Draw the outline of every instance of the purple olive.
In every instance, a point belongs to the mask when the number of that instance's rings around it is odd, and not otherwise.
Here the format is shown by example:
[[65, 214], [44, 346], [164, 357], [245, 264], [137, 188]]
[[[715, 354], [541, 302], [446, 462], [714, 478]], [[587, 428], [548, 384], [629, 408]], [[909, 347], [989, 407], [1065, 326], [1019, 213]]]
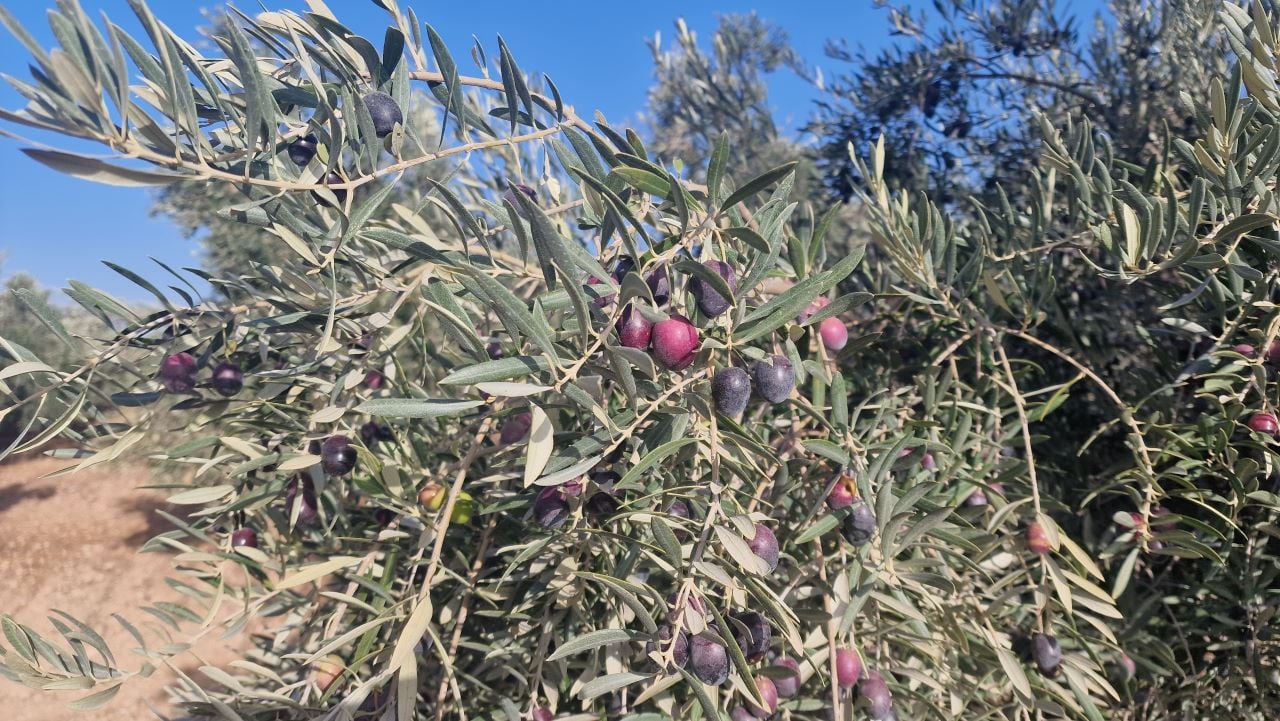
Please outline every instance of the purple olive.
[[245, 527], [237, 530], [232, 534], [231, 541], [232, 548], [243, 547], [258, 548], [258, 539], [255, 529]]
[[683, 370], [692, 364], [700, 344], [698, 329], [683, 316], [672, 314], [669, 318], [654, 324], [651, 338], [653, 355], [659, 364], [668, 370], [677, 371]]
[[371, 116], [377, 137], [382, 138], [391, 133], [396, 124], [403, 124], [404, 120], [403, 114], [399, 105], [389, 94], [379, 91], [374, 91], [364, 96], [363, 100]]
[[677, 672], [679, 668], [683, 668], [688, 664], [690, 656], [690, 638], [688, 633], [682, 631], [672, 640], [673, 630], [670, 625], [664, 623], [658, 629], [657, 638], [648, 642], [647, 647], [647, 653], [666, 651], [670, 648], [672, 663], [661, 669], [669, 674]]
[[730, 614], [729, 625], [733, 632], [734, 638], [746, 659], [753, 663], [763, 660], [770, 646], [772, 634], [772, 627], [764, 616], [754, 611], [743, 611]]
[[770, 572], [776, 571], [779, 560], [779, 544], [776, 536], [771, 529], [763, 524], [755, 524], [755, 535], [746, 542], [753, 553], [767, 563]]
[[527, 437], [531, 427], [532, 419], [531, 412], [521, 412], [512, 415], [502, 424], [499, 440], [502, 445], [509, 445], [523, 440]]
[[562, 490], [557, 487], [548, 487], [539, 492], [533, 504], [533, 518], [538, 525], [548, 529], [553, 529], [562, 525], [568, 520], [570, 513], [570, 508]]
[[330, 476], [340, 476], [348, 474], [354, 469], [357, 459], [356, 449], [352, 446], [348, 437], [344, 435], [329, 436], [323, 443], [320, 451], [321, 465], [325, 473]]
[[858, 685], [858, 694], [860, 701], [866, 708], [868, 717], [876, 721], [886, 721], [892, 713], [892, 694], [880, 674], [875, 671], [869, 671]]
[[780, 355], [773, 355], [768, 358], [757, 361], [753, 367], [755, 386], [763, 398], [775, 404], [785, 401], [790, 395], [795, 386], [795, 371], [789, 359]]
[[167, 356], [163, 361], [158, 376], [161, 383], [169, 393], [185, 393], [193, 389], [196, 383], [196, 377], [197, 361], [191, 354], [183, 352]]
[[665, 305], [669, 301], [670, 295], [670, 283], [668, 274], [665, 266], [660, 266], [646, 275], [646, 282], [650, 289], [654, 301], [657, 306]]
[[647, 349], [650, 344], [654, 323], [647, 318], [633, 305], [629, 305], [623, 311], [616, 324], [620, 342], [623, 346], [638, 349]]
[[1038, 633], [1032, 637], [1032, 653], [1035, 664], [1039, 672], [1046, 677], [1054, 677], [1059, 673], [1062, 657], [1062, 651], [1059, 643], [1053, 635]]
[[231, 397], [236, 395], [243, 389], [243, 373], [238, 365], [228, 362], [224, 362], [215, 367], [212, 375], [211, 384], [215, 391], [225, 397]]
[[843, 524], [843, 533], [846, 539], [854, 546], [863, 546], [871, 541], [877, 531], [877, 522], [874, 514], [868, 505], [863, 501], [855, 505], [850, 513], [845, 518]]
[[731, 417], [736, 418], [744, 412], [748, 404], [751, 391], [751, 383], [750, 378], [746, 371], [737, 367], [729, 367], [718, 371], [712, 381], [711, 387], [713, 402], [717, 411]]
[[703, 682], [715, 686], [723, 685], [728, 679], [730, 668], [730, 661], [725, 647], [716, 641], [700, 636], [695, 636], [691, 639], [690, 650], [690, 661], [693, 674]]
[[[727, 311], [732, 305], [732, 299], [725, 297], [715, 290], [713, 286], [698, 276], [693, 276], [689, 283], [689, 287], [696, 301], [699, 310], [708, 318], [715, 318]], [[721, 260], [708, 260], [703, 265], [723, 278], [731, 291], [737, 293], [737, 282], [735, 272], [731, 266]]]
[[[318, 517], [316, 493], [310, 476], [303, 474], [293, 476], [286, 486], [285, 495], [285, 510], [287, 515], [293, 516], [296, 507], [296, 523], [301, 526], [309, 526], [314, 524]], [[302, 487], [299, 495], [299, 487]]]
[[529, 219], [527, 214], [515, 193], [517, 191], [527, 197], [529, 201], [535, 204], [537, 203], [537, 196], [536, 192], [532, 187], [522, 184], [514, 184], [514, 190], [508, 189], [503, 195], [503, 199], [513, 207], [520, 218]]

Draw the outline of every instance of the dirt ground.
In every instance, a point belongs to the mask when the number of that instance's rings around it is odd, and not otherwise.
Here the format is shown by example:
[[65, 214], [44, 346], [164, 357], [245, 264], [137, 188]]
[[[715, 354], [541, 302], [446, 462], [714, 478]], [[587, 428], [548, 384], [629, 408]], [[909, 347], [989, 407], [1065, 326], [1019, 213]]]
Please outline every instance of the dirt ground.
[[[0, 610], [39, 632], [61, 639], [47, 619], [53, 607], [68, 612], [102, 633], [120, 663], [136, 669], [142, 658], [129, 652], [137, 644], [109, 615], [115, 611], [139, 627], [150, 617], [137, 609], [151, 601], [179, 599], [163, 582], [170, 567], [165, 555], [137, 553], [144, 541], [169, 527], [155, 510], [165, 507], [161, 493], [136, 489], [147, 482], [146, 469], [121, 463], [107, 464], [79, 473], [48, 479], [38, 477], [63, 466], [66, 462], [38, 457], [0, 464]], [[67, 709], [66, 703], [87, 693], [83, 691], [34, 691], [0, 678], [0, 721], [148, 721], [177, 715], [164, 704], [163, 689], [169, 677], [163, 668], [150, 678], [130, 680], [110, 704], [89, 712]], [[199, 649], [204, 662], [224, 663], [236, 657], [226, 647], [206, 645]], [[201, 665], [188, 656], [180, 667]], [[160, 717], [150, 710], [148, 702], [165, 715]]]

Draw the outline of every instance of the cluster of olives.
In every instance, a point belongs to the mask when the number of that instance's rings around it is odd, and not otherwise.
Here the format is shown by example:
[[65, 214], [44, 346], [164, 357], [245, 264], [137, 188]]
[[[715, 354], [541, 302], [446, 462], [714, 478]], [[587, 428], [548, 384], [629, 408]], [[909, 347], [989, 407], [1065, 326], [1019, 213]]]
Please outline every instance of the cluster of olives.
[[[163, 387], [170, 393], [187, 393], [193, 390], [198, 382], [198, 361], [189, 353], [181, 352], [164, 357], [157, 377]], [[225, 397], [233, 397], [243, 389], [244, 377], [242, 369], [236, 364], [229, 362], [222, 362], [213, 369], [210, 379], [210, 386], [219, 394]]]
[[[399, 105], [391, 95], [381, 91], [374, 91], [363, 96], [362, 100], [371, 117], [376, 136], [381, 139], [392, 133], [396, 125], [403, 125], [404, 121], [403, 113]], [[286, 153], [291, 162], [300, 167], [306, 167], [316, 155], [319, 141], [316, 135], [308, 133], [291, 141], [286, 148]], [[345, 180], [337, 173], [329, 170], [321, 181], [326, 185], [341, 185]], [[336, 188], [331, 191], [340, 203], [345, 203], [347, 192], [344, 188]], [[318, 194], [313, 194], [317, 201], [328, 206], [328, 201]]]

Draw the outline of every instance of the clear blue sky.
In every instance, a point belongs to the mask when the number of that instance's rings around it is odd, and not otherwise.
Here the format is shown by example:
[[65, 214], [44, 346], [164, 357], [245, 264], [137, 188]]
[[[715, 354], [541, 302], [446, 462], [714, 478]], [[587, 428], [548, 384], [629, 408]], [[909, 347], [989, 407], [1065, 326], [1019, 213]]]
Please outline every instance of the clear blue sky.
[[[718, 14], [754, 10], [786, 27], [797, 50], [810, 63], [825, 65], [821, 47], [829, 37], [845, 37], [854, 45], [876, 48], [887, 40], [887, 12], [875, 8], [872, 0], [720, 0], [697, 2], [666, 0], [632, 3], [566, 0], [556, 3], [522, 2], [440, 2], [436, 0], [400, 0], [401, 6], [411, 6], [443, 35], [456, 55], [466, 57], [473, 33], [489, 48], [496, 48], [496, 35], [501, 33], [524, 70], [548, 73], [567, 100], [587, 117], [590, 109], [599, 109], [618, 125], [642, 111], [651, 77], [651, 59], [644, 40], [660, 30], [666, 39], [674, 36], [674, 19], [682, 15], [703, 40], [711, 34]], [[143, 300], [146, 294], [101, 264], [105, 258], [159, 280], [164, 273], [146, 259], [151, 255], [175, 267], [195, 264], [198, 242], [184, 239], [165, 219], [148, 217], [149, 190], [101, 185], [64, 176], [19, 154], [19, 142], [0, 136], [0, 254], [6, 256], [0, 275], [27, 270], [49, 287], [62, 287], [69, 277], [84, 281], [127, 300]], [[778, 74], [772, 81], [771, 100], [781, 121], [789, 128], [804, 120], [815, 92], [805, 83], [789, 74]], [[327, 0], [330, 7], [351, 29], [380, 43], [386, 15], [367, 0]], [[200, 7], [217, 5], [196, 0], [150, 0], [154, 13], [178, 33], [188, 36], [203, 22]], [[54, 0], [0, 0], [45, 47], [55, 45], [44, 14]], [[125, 0], [80, 0], [91, 17], [103, 13], [139, 37], [142, 32]], [[26, 51], [0, 28], [0, 73], [29, 80]], [[0, 82], [0, 107], [16, 109], [26, 102], [5, 83]], [[1103, 0], [1072, 0], [1070, 7], [1090, 15]], [[303, 0], [264, 0], [269, 8], [306, 8]], [[257, 8], [257, 1], [239, 4], [249, 13]], [[26, 129], [3, 126], [26, 134]]]

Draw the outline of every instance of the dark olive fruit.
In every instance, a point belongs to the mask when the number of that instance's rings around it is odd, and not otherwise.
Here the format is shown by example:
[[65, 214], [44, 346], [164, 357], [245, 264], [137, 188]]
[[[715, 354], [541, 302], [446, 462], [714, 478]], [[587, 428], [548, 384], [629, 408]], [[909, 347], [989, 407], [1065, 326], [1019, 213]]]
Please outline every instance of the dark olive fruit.
[[504, 355], [504, 351], [500, 343], [495, 341], [489, 343], [486, 347], [486, 353], [490, 359], [495, 360], [502, 358]]
[[390, 426], [372, 421], [369, 421], [362, 425], [360, 429], [361, 438], [365, 446], [372, 449], [380, 442], [394, 440], [395, 436]]
[[789, 359], [780, 355], [774, 355], [756, 362], [753, 367], [753, 374], [756, 388], [762, 397], [774, 404], [783, 402], [790, 396], [795, 384], [795, 371]]
[[756, 718], [751, 711], [746, 708], [741, 706], [736, 706], [730, 713], [731, 721], [754, 721]]
[[[730, 308], [732, 304], [732, 299], [723, 296], [715, 290], [713, 286], [698, 276], [692, 276], [689, 282], [689, 287], [702, 314], [710, 318], [718, 317]], [[737, 282], [735, 273], [731, 265], [719, 260], [708, 260], [703, 265], [723, 278], [731, 291], [737, 293]]]
[[1274, 414], [1267, 412], [1260, 412], [1251, 416], [1248, 421], [1248, 427], [1253, 431], [1267, 435], [1276, 436], [1280, 431], [1280, 422]]
[[829, 317], [821, 321], [819, 325], [819, 335], [825, 347], [831, 351], [838, 351], [844, 348], [848, 341], [849, 335], [848, 328], [842, 321], [835, 317]]
[[653, 355], [660, 365], [669, 370], [678, 371], [687, 368], [693, 361], [700, 344], [698, 329], [683, 316], [672, 314], [669, 318], [653, 325], [651, 340]]
[[[667, 507], [665, 512], [670, 515], [679, 518], [687, 520], [691, 520], [691, 510], [687, 502], [683, 500], [675, 500]], [[674, 528], [672, 529], [679, 540], [687, 540], [691, 537], [691, 533], [684, 528], [684, 524], [673, 524]]]
[[400, 106], [389, 94], [379, 91], [374, 91], [364, 96], [363, 100], [372, 118], [376, 135], [381, 139], [391, 133], [396, 124], [403, 124], [404, 118]]
[[548, 529], [553, 529], [562, 525], [568, 520], [570, 513], [569, 505], [561, 489], [557, 487], [548, 487], [540, 491], [533, 504], [533, 517], [536, 523]]
[[524, 440], [530, 431], [532, 419], [531, 412], [521, 412], [510, 416], [502, 425], [499, 441], [503, 445], [509, 445]]
[[1032, 657], [1039, 672], [1046, 677], [1055, 677], [1059, 671], [1062, 659], [1062, 651], [1059, 643], [1053, 635], [1038, 633], [1032, 637]]
[[665, 266], [660, 266], [649, 273], [646, 277], [646, 282], [649, 288], [654, 301], [657, 306], [665, 305], [669, 301], [670, 295], [670, 280]]
[[762, 524], [755, 524], [755, 535], [746, 542], [754, 554], [766, 562], [770, 572], [776, 570], [779, 560], [779, 544], [776, 536], [770, 528]]
[[237, 530], [232, 534], [231, 541], [232, 548], [243, 547], [258, 548], [259, 544], [257, 535], [254, 529], [245, 527]]
[[1272, 341], [1268, 346], [1265, 353], [1265, 360], [1272, 365], [1280, 365], [1280, 339]]
[[1034, 554], [1041, 555], [1047, 554], [1052, 551], [1052, 544], [1044, 527], [1038, 522], [1031, 522], [1028, 526], [1025, 535], [1027, 546]]
[[395, 521], [396, 515], [392, 510], [384, 508], [379, 508], [374, 511], [374, 519], [379, 525], [384, 527], [389, 526]]
[[702, 681], [710, 685], [717, 686], [721, 685], [728, 680], [730, 668], [730, 661], [725, 647], [713, 640], [700, 636], [695, 636], [691, 639], [690, 648], [690, 663], [693, 674]]
[[356, 449], [352, 446], [348, 437], [344, 435], [336, 435], [326, 438], [321, 448], [321, 466], [326, 474], [332, 476], [340, 476], [348, 474], [354, 469], [357, 459]]
[[633, 305], [629, 305], [623, 311], [616, 324], [616, 328], [621, 345], [631, 348], [640, 349], [647, 349], [650, 344], [654, 323], [647, 318]]
[[729, 367], [718, 371], [712, 381], [711, 388], [715, 409], [719, 412], [735, 418], [741, 415], [747, 407], [751, 390], [751, 383], [750, 378], [746, 371], [737, 367]]
[[766, 676], [757, 675], [754, 680], [761, 699], [764, 703], [763, 707], [757, 704], [753, 699], [748, 699], [747, 708], [754, 717], [761, 719], [769, 717], [777, 710], [779, 697], [779, 693], [773, 680]]
[[225, 397], [233, 397], [243, 389], [243, 373], [238, 365], [228, 362], [224, 362], [215, 367], [212, 375], [211, 384], [215, 391]]
[[537, 196], [536, 192], [532, 187], [522, 184], [514, 184], [513, 189], [509, 188], [503, 194], [503, 200], [514, 208], [516, 213], [519, 217], [528, 220], [528, 215], [518, 197], [515, 193], [518, 191], [535, 204], [537, 203]]
[[292, 162], [300, 167], [307, 165], [315, 155], [317, 151], [317, 137], [313, 134], [309, 134], [304, 137], [298, 138], [294, 140], [288, 145], [287, 150], [288, 156]]
[[783, 698], [792, 698], [798, 694], [802, 683], [799, 673], [799, 665], [795, 660], [788, 657], [780, 657], [774, 661], [774, 666], [788, 669], [794, 673], [786, 677], [774, 678], [775, 687], [779, 696]]
[[856, 504], [845, 518], [843, 524], [843, 535], [853, 546], [863, 546], [871, 541], [877, 531], [877, 522], [874, 514], [869, 506], [864, 501]]
[[371, 390], [378, 390], [385, 384], [385, 376], [380, 370], [369, 370], [366, 374], [363, 383], [365, 387]]
[[296, 509], [296, 524], [302, 526], [308, 526], [314, 524], [318, 517], [317, 508], [317, 499], [313, 483], [310, 477], [304, 474], [293, 476], [286, 486], [285, 493], [285, 510], [288, 517], [293, 517]]
[[531, 721], [552, 721], [554, 714], [549, 708], [540, 706], [532, 709], [530, 715]]
[[751, 662], [756, 662], [764, 659], [767, 653], [771, 642], [772, 628], [764, 616], [754, 611], [743, 611], [729, 614], [729, 625], [733, 632], [734, 638], [747, 660]]
[[646, 649], [648, 653], [670, 651], [672, 662], [662, 669], [667, 673], [676, 673], [679, 668], [683, 668], [688, 664], [690, 656], [690, 638], [688, 633], [682, 631], [672, 640], [673, 631], [670, 625], [665, 623], [658, 628], [656, 640], [649, 641]]
[[862, 672], [862, 666], [861, 657], [855, 649], [841, 648], [836, 650], [836, 676], [838, 685], [842, 688], [848, 689], [858, 682]]
[[858, 695], [861, 703], [866, 709], [868, 717], [874, 721], [887, 721], [892, 713], [892, 695], [885, 681], [876, 671], [868, 671], [866, 675], [858, 685]]
[[602, 518], [606, 518], [615, 514], [619, 508], [619, 502], [616, 496], [609, 492], [600, 491], [594, 494], [588, 499], [584, 505], [584, 510], [590, 515]]
[[1256, 349], [1251, 344], [1237, 344], [1231, 349], [1240, 354], [1251, 358], [1255, 355]]
[[197, 360], [190, 354], [183, 352], [167, 356], [163, 361], [158, 376], [161, 383], [169, 393], [185, 393], [193, 389], [196, 383]]
[[[346, 182], [344, 178], [335, 172], [329, 171], [320, 182], [325, 185], [338, 185]], [[333, 188], [332, 193], [340, 204], [345, 203], [347, 197], [348, 191], [342, 188]], [[318, 192], [313, 192], [313, 196], [320, 204], [332, 207], [332, 203]]]

